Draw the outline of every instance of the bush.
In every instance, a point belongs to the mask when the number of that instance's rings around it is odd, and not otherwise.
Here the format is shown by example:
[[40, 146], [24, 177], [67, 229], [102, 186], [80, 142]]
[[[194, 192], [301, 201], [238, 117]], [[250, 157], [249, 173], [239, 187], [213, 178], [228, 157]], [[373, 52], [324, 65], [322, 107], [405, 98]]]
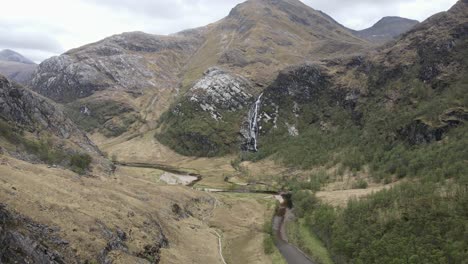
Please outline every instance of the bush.
[[79, 174], [84, 174], [89, 168], [92, 161], [92, 159], [90, 155], [86, 154], [73, 154], [70, 159], [70, 168], [75, 172]]
[[360, 179], [354, 183], [352, 187], [354, 189], [367, 189], [368, 185], [367, 181], [364, 180], [364, 179]]
[[271, 220], [267, 221], [266, 221], [263, 226], [264, 238], [263, 242], [264, 248], [264, 252], [267, 254], [273, 254], [275, 249], [273, 234], [273, 232], [272, 223]]

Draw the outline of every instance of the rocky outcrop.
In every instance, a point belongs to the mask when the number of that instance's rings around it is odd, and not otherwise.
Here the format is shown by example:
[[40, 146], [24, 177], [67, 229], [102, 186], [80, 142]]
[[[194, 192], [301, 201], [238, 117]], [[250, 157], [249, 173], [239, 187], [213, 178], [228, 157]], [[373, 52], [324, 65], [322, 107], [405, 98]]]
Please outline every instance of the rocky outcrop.
[[456, 108], [447, 110], [444, 114], [439, 117], [439, 122], [436, 124], [420, 119], [415, 120], [409, 124], [404, 128], [399, 130], [400, 136], [410, 144], [415, 145], [434, 142], [442, 140], [444, 135], [451, 129], [456, 127], [462, 125], [468, 121], [468, 110], [464, 108]]
[[239, 75], [233, 74], [216, 67], [207, 70], [204, 75], [188, 92], [185, 97], [187, 97], [190, 102], [197, 104], [204, 111], [209, 112], [212, 117], [217, 120], [222, 118], [221, 112], [226, 111], [234, 112], [235, 111], [240, 111], [252, 101], [253, 96], [250, 94], [253, 90], [253, 86], [250, 81]]
[[127, 245], [128, 235], [120, 229], [112, 230], [99, 221], [98, 224], [101, 228], [104, 235], [108, 241], [105, 247], [101, 251], [96, 259], [102, 264], [110, 264], [114, 263], [115, 254], [111, 254], [119, 251], [119, 254], [124, 255], [131, 259], [137, 263], [147, 263], [158, 264], [161, 258], [160, 255], [161, 248], [166, 248], [169, 246], [169, 242], [163, 232], [161, 225], [157, 221], [153, 223], [146, 223], [149, 228], [158, 230], [159, 234], [154, 240], [154, 244], [150, 244], [144, 245], [142, 250], [137, 252], [132, 252]]
[[46, 264], [53, 264], [76, 263], [76, 258], [68, 246], [68, 242], [62, 239], [57, 235], [58, 231], [57, 229], [33, 222], [32, 220], [21, 216], [7, 210], [5, 206], [0, 203], [0, 263], [16, 263], [25, 264], [29, 263]]
[[238, 147], [238, 138], [236, 130], [231, 128], [237, 126], [242, 114], [247, 112], [250, 105], [254, 100], [253, 94], [255, 87], [248, 79], [238, 75], [227, 71], [217, 67], [213, 67], [206, 71], [203, 77], [196, 82], [180, 100], [162, 119], [162, 132], [156, 136], [164, 143], [170, 145], [180, 152], [188, 155], [213, 156], [219, 153], [227, 153], [233, 148]]

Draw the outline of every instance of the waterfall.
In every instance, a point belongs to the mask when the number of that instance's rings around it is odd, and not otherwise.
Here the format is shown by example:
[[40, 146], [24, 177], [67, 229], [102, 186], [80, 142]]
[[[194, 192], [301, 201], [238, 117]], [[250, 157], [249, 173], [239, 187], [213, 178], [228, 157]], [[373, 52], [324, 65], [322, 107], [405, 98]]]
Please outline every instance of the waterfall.
[[255, 103], [249, 112], [249, 126], [248, 141], [249, 149], [253, 151], [258, 151], [257, 146], [257, 142], [259, 129], [258, 124], [258, 116], [260, 109], [261, 99], [263, 95], [263, 92], [257, 99]]

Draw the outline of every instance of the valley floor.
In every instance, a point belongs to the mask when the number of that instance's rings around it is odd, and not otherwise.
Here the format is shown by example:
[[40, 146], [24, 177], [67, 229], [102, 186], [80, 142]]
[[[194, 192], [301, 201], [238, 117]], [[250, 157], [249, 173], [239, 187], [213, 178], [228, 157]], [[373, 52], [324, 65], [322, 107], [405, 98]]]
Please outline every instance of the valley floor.
[[[222, 263], [219, 252], [218, 233], [221, 237], [223, 255], [228, 263], [271, 263], [271, 258], [263, 252], [263, 225], [273, 213], [274, 197], [263, 195], [223, 194], [212, 194], [194, 190], [188, 187], [178, 186], [169, 186], [158, 179], [164, 172], [153, 169], [118, 167], [113, 177], [90, 176], [81, 177], [69, 171], [38, 164], [31, 164], [4, 156], [0, 156], [0, 203], [5, 205], [8, 210], [56, 230], [56, 234], [61, 241], [47, 245], [58, 252], [67, 252], [69, 259], [75, 259], [94, 261], [98, 258], [106, 258], [117, 263], [148, 263], [159, 257], [154, 251], [160, 246], [161, 263]], [[119, 236], [121, 247], [109, 247]], [[167, 238], [168, 245], [164, 245], [164, 238]]]

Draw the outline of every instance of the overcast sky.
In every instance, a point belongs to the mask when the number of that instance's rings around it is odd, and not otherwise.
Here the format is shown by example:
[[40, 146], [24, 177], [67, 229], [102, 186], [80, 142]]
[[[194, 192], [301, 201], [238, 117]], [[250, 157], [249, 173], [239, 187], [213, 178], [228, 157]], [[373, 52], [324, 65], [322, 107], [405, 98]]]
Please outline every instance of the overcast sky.
[[[181, 30], [205, 25], [225, 17], [234, 6], [244, 0], [2, 0], [2, 10], [0, 20], [0, 49], [10, 48], [17, 51], [37, 62], [79, 46], [96, 41], [111, 35], [129, 31], [141, 31], [157, 34], [170, 34]], [[363, 29], [372, 25], [384, 16], [400, 16], [415, 19], [421, 21], [438, 12], [448, 10], [457, 0], [314, 0], [303, 0], [303, 2], [316, 9], [326, 12], [339, 22], [352, 29]]]

